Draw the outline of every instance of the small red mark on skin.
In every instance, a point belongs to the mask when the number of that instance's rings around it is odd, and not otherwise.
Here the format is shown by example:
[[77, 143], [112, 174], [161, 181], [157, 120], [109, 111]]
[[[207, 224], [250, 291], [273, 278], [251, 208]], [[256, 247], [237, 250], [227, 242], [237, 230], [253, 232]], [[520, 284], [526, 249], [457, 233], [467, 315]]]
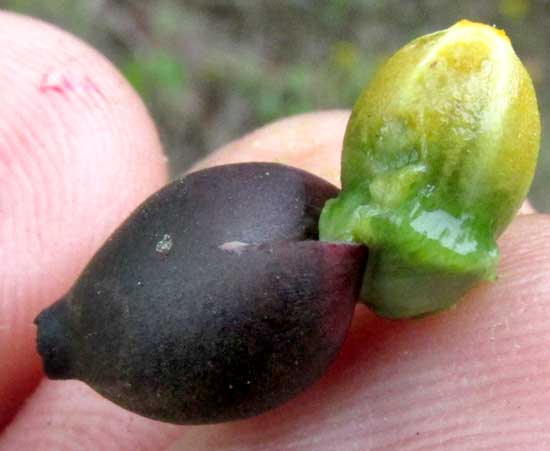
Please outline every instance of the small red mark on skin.
[[71, 92], [84, 93], [94, 93], [105, 99], [104, 95], [96, 83], [87, 75], [81, 76], [57, 70], [44, 73], [40, 82], [39, 89], [41, 93], [55, 92], [59, 94], [66, 94]]
[[60, 71], [53, 71], [47, 73], [43, 75], [40, 85], [40, 91], [44, 93], [51, 91], [63, 94], [68, 91], [74, 91], [75, 87], [74, 83], [68, 78], [68, 75]]

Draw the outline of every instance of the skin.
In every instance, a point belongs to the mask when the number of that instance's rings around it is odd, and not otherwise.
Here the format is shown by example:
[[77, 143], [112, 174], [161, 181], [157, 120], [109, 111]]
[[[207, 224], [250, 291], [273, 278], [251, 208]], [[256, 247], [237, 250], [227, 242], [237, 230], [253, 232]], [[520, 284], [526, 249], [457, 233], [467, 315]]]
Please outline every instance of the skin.
[[[420, 320], [391, 321], [378, 318], [359, 305], [349, 338], [337, 362], [317, 385], [282, 408], [248, 421], [206, 427], [178, 427], [150, 421], [127, 412], [106, 401], [82, 383], [70, 381], [53, 382], [43, 378], [34, 345], [33, 317], [67, 290], [91, 255], [129, 211], [166, 181], [166, 169], [154, 127], [138, 99], [104, 59], [74, 38], [30, 19], [0, 13], [0, 210], [0, 255], [2, 263], [0, 274], [0, 449], [74, 450], [79, 449], [126, 450], [380, 450], [547, 449], [550, 445], [550, 305], [550, 217], [536, 213], [517, 218], [499, 241], [502, 251], [498, 282], [473, 289], [455, 309]], [[302, 167], [335, 181], [347, 112], [323, 112], [290, 118], [267, 126], [227, 146], [201, 162], [200, 166], [246, 160], [278, 161]], [[65, 91], [39, 90], [41, 76], [50, 69], [68, 65], [74, 74], [88, 74], [103, 95], [90, 88]], [[39, 41], [40, 51], [27, 51]]]

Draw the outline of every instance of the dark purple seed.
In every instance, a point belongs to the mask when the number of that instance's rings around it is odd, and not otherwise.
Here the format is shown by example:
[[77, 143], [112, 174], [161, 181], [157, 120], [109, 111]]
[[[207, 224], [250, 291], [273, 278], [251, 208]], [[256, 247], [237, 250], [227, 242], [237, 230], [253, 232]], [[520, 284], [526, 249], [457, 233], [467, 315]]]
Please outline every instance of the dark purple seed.
[[176, 423], [196, 424], [228, 421], [256, 415], [287, 401], [314, 383], [335, 358], [347, 334], [366, 261], [366, 247], [316, 241], [318, 216], [326, 200], [337, 195], [337, 189], [321, 179], [300, 170], [276, 164], [250, 163], [215, 167], [181, 178], [152, 196], [133, 213], [98, 252], [67, 295], [38, 316], [38, 347], [48, 376], [55, 379], [78, 378], [123, 407], [151, 418]]

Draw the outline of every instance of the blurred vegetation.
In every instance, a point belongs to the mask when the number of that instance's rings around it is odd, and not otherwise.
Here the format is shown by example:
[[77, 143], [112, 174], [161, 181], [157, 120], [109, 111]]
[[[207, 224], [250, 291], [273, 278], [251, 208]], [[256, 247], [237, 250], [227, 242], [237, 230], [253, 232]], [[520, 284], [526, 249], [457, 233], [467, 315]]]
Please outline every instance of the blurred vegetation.
[[[350, 108], [360, 91], [380, 62], [413, 37], [449, 26], [460, 18], [482, 21], [505, 29], [536, 83], [543, 120], [543, 128], [547, 130], [550, 119], [549, 59], [550, 51], [550, 0], [504, 0], [486, 1], [424, 0], [414, 1], [392, 0], [224, 0], [52, 0], [45, 2], [30, 0], [0, 0], [1, 7], [32, 15], [54, 23], [79, 36], [101, 51], [116, 64], [143, 97], [156, 121], [174, 172], [178, 173], [209, 151], [271, 120], [300, 112], [331, 108]], [[550, 141], [544, 138], [540, 165], [531, 195], [536, 207], [550, 212]]]

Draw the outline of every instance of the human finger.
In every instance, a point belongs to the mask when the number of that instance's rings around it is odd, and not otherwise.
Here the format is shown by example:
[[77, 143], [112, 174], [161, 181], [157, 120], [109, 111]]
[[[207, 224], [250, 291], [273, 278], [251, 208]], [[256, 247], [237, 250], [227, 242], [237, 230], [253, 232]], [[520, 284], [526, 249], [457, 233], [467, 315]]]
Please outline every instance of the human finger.
[[11, 417], [22, 401], [34, 388], [41, 376], [41, 364], [35, 349], [36, 329], [32, 321], [40, 310], [64, 294], [97, 248], [135, 205], [166, 181], [165, 162], [154, 127], [140, 100], [116, 70], [99, 54], [72, 36], [44, 23], [13, 14], [0, 13], [0, 171], [0, 363], [0, 429]]

